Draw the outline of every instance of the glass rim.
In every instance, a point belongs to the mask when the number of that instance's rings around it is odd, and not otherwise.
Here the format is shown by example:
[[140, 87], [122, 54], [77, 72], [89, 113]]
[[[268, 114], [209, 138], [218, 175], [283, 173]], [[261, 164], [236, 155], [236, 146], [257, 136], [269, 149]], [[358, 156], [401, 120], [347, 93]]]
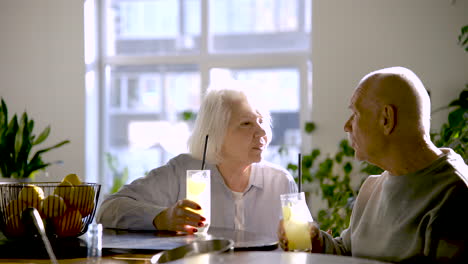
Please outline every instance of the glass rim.
[[298, 198], [299, 200], [301, 199], [305, 199], [305, 193], [303, 192], [294, 192], [296, 193], [292, 193], [280, 194], [280, 199], [285, 200], [287, 199], [288, 200], [292, 198]]

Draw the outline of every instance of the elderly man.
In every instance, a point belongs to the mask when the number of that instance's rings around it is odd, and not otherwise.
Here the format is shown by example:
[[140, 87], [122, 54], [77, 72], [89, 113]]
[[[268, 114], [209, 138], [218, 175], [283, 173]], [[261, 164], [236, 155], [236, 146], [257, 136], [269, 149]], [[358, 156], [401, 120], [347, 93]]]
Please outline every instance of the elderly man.
[[[448, 148], [438, 148], [430, 141], [430, 99], [421, 81], [411, 70], [399, 66], [375, 71], [367, 75], [361, 80], [352, 97], [349, 106], [352, 114], [345, 124], [344, 129], [348, 134], [357, 159], [367, 161], [385, 170], [382, 174], [368, 177], [361, 188], [353, 209], [350, 225], [339, 237], [334, 238], [314, 225], [311, 226], [312, 252], [353, 256], [393, 262], [424, 263], [467, 263], [468, 219], [463, 209], [468, 203], [468, 167], [460, 156]], [[281, 223], [278, 232], [282, 247], [287, 251], [287, 240]]]

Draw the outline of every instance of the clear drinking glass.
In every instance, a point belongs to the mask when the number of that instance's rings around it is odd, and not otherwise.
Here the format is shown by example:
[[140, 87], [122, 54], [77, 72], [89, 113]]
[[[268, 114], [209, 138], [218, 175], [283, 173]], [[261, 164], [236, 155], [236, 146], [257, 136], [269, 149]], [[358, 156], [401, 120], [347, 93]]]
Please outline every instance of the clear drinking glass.
[[86, 239], [87, 239], [87, 254], [88, 262], [86, 263], [95, 263], [99, 260], [102, 255], [102, 236], [103, 228], [102, 224], [92, 223], [88, 226], [88, 227]]
[[198, 229], [199, 233], [207, 233], [210, 224], [211, 216], [211, 191], [210, 170], [187, 170], [186, 179], [186, 187], [187, 185], [186, 194], [186, 198], [197, 203], [201, 206], [201, 210], [192, 210], [205, 218], [206, 218], [205, 225], [204, 227], [199, 227]]
[[280, 197], [283, 215], [283, 224], [288, 242], [288, 249], [292, 251], [310, 251], [312, 248], [309, 228], [310, 224], [313, 220], [306, 202], [304, 192], [298, 193], [281, 194]]

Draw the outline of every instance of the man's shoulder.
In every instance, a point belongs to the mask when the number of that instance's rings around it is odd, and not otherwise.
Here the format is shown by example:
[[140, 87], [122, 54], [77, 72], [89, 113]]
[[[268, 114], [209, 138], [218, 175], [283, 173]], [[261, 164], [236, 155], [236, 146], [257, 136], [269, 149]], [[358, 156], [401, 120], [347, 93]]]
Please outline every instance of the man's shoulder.
[[467, 187], [468, 185], [468, 166], [460, 155], [452, 150], [453, 149], [445, 148], [441, 148], [441, 149], [447, 156], [447, 162], [451, 168], [446, 170], [452, 172], [455, 176], [456, 174], [456, 180], [460, 180], [464, 182]]

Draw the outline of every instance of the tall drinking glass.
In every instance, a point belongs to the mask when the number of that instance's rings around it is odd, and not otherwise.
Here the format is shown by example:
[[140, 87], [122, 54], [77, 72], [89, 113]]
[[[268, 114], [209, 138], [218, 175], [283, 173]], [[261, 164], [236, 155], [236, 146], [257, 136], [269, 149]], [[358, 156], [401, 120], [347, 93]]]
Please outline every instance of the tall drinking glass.
[[313, 220], [306, 202], [304, 192], [298, 193], [280, 194], [283, 216], [283, 224], [288, 242], [288, 249], [292, 251], [310, 251], [312, 248], [309, 227], [310, 229], [310, 224]]
[[193, 201], [197, 203], [201, 206], [201, 210], [191, 210], [203, 216], [206, 219], [204, 227], [199, 227], [198, 229], [200, 233], [206, 233], [209, 227], [211, 219], [211, 191], [210, 170], [187, 170], [186, 177], [186, 182], [187, 190], [186, 188], [187, 199]]

